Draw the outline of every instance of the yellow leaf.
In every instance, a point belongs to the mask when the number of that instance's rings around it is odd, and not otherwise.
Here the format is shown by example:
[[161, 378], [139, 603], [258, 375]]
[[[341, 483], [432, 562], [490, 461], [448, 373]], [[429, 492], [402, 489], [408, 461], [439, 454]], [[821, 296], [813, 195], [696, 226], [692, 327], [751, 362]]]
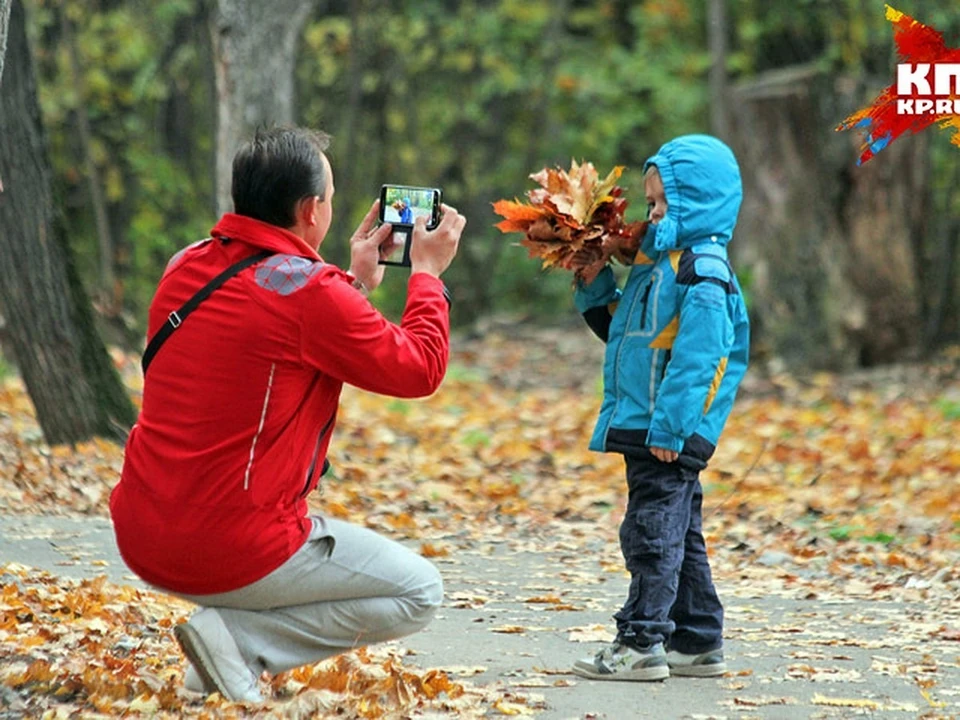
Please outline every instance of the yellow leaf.
[[559, 604], [563, 601], [558, 597], [554, 595], [548, 595], [546, 596], [538, 596], [525, 599], [523, 602], [533, 604]]
[[129, 710], [133, 712], [138, 712], [147, 715], [153, 715], [157, 713], [160, 707], [157, 697], [153, 696], [149, 696], [144, 694], [136, 697], [129, 705]]
[[572, 642], [589, 642], [587, 643], [599, 642], [604, 643], [614, 641], [614, 634], [604, 625], [597, 624], [595, 625], [570, 628], [568, 640]]
[[504, 715], [514, 716], [519, 715], [531, 715], [536, 714], [534, 710], [524, 705], [513, 703], [500, 699], [495, 702], [493, 706], [497, 711]]
[[820, 694], [814, 694], [812, 701], [815, 705], [858, 708], [880, 709], [880, 704], [876, 701], [864, 699], [838, 698], [827, 697]]
[[493, 632], [503, 634], [521, 634], [525, 633], [527, 628], [517, 625], [505, 625], [496, 627], [489, 629]]

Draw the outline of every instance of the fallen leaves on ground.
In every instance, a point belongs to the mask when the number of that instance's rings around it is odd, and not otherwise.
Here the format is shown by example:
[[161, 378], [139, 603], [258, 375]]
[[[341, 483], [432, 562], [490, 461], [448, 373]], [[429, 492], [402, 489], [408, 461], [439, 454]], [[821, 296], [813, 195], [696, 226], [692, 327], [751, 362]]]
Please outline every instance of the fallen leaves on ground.
[[[35, 718], [54, 707], [58, 717], [101, 715], [107, 717], [135, 714], [157, 717], [236, 717], [309, 718], [319, 711], [343, 718], [378, 719], [431, 710], [460, 717], [483, 717], [487, 709], [505, 701], [502, 693], [491, 694], [452, 680], [447, 672], [439, 669], [419, 670], [405, 666], [395, 651], [387, 648], [363, 649], [278, 675], [270, 680], [274, 699], [261, 705], [240, 706], [215, 695], [205, 699], [182, 689], [183, 660], [171, 630], [190, 613], [192, 606], [164, 595], [112, 584], [103, 577], [80, 581], [65, 580], [15, 564], [0, 566], [0, 682], [17, 693], [4, 701], [12, 710]], [[522, 696], [511, 697], [513, 704], [526, 702]]]
[[[960, 354], [955, 351], [923, 366], [892, 367], [852, 375], [748, 376], [711, 467], [703, 473], [705, 528], [715, 576], [740, 598], [776, 594], [840, 603], [860, 598], [919, 602], [934, 613], [929, 621], [908, 614], [899, 634], [951, 649], [960, 637], [956, 613], [944, 612], [960, 591]], [[448, 379], [433, 397], [420, 401], [387, 399], [347, 389], [330, 453], [334, 470], [311, 500], [315, 508], [411, 542], [426, 556], [454, 563], [460, 551], [502, 546], [513, 552], [557, 553], [556, 578], [573, 588], [609, 573], [623, 573], [616, 538], [625, 500], [622, 458], [585, 449], [597, 415], [602, 347], [584, 332], [493, 328], [482, 341], [456, 341]], [[169, 631], [189, 610], [169, 598], [93, 580], [78, 584], [8, 565], [0, 598], [0, 647], [4, 701], [11, 694], [31, 710], [82, 708], [84, 713], [201, 714], [208, 705], [182, 695], [180, 655]], [[375, 717], [389, 703], [415, 702], [438, 712], [524, 714], [539, 705], [452, 680], [455, 671], [410, 669], [396, 656], [373, 651], [344, 656], [345, 667], [318, 666], [274, 680], [276, 717], [295, 717], [335, 707], [342, 717]], [[105, 440], [52, 448], [43, 444], [20, 380], [8, 377], [0, 387], [0, 501], [10, 512], [104, 514], [122, 462], [121, 449]], [[888, 640], [851, 637], [800, 622], [793, 627], [730, 626], [738, 640], [775, 645], [789, 638], [810, 657], [795, 657], [779, 681], [856, 682], [849, 669], [813, 660], [830, 660], [849, 647], [879, 651], [873, 672], [925, 679], [937, 671], [883, 657]], [[536, 610], [600, 608], [590, 597], [568, 596], [563, 586], [533, 589], [519, 598]], [[475, 592], [450, 592], [447, 607], [477, 609], [498, 601], [502, 593], [491, 583]], [[560, 628], [573, 641], [608, 641], [612, 625]], [[132, 389], [137, 387], [136, 358], [117, 356]], [[506, 622], [490, 629], [510, 634], [542, 629]], [[791, 697], [765, 694], [751, 699], [758, 705]], [[936, 709], [937, 696], [920, 685], [917, 692]], [[825, 706], [845, 700], [822, 694]], [[550, 613], [553, 626], [567, 613]], [[224, 704], [237, 717], [246, 711]]]

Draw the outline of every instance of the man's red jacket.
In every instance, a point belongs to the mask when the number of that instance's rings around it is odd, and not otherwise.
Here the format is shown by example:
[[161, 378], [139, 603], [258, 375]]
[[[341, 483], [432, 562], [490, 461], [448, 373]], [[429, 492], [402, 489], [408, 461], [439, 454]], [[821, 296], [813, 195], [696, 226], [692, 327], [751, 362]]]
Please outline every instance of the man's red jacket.
[[410, 276], [406, 306], [400, 326], [390, 323], [352, 286], [349, 274], [324, 262], [303, 240], [286, 230], [242, 216], [226, 214], [212, 231], [212, 237], [179, 252], [168, 264], [150, 308], [147, 334], [151, 338], [168, 318], [213, 277], [232, 264], [265, 248], [276, 253], [227, 281], [193, 312], [162, 346], [146, 375], [141, 412], [127, 442], [121, 480], [111, 495], [111, 510], [119, 549], [126, 563], [144, 580], [163, 589], [194, 595], [229, 591], [256, 581], [284, 563], [304, 542], [311, 528], [305, 497], [317, 485], [329, 443], [343, 383], [392, 397], [416, 397], [431, 394], [445, 377], [449, 348], [449, 311], [441, 280], [421, 272]]

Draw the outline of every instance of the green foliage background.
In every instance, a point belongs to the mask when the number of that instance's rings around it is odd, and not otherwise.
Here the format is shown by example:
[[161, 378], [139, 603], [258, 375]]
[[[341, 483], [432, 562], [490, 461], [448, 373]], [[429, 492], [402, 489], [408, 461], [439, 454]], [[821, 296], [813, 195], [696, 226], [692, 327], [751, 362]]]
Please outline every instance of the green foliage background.
[[[544, 318], [567, 317], [573, 312], [566, 273], [542, 275], [538, 263], [494, 228], [493, 200], [521, 195], [532, 186], [527, 175], [550, 163], [568, 166], [571, 158], [592, 161], [603, 175], [615, 164], [624, 164], [630, 220], [643, 216], [640, 167], [660, 143], [680, 133], [709, 130], [707, 3], [684, 0], [462, 0], [333, 0], [319, 4], [304, 31], [297, 69], [299, 122], [333, 133], [331, 157], [336, 177], [335, 224], [322, 252], [330, 261], [347, 263], [347, 239], [385, 182], [443, 187], [444, 199], [468, 215], [468, 229], [447, 279], [455, 295], [454, 321], [464, 325], [490, 312], [507, 311]], [[138, 339], [156, 282], [170, 254], [205, 235], [213, 224], [213, 139], [215, 108], [207, 22], [210, 4], [204, 0], [26, 0], [41, 77], [41, 95], [63, 214], [86, 281], [111, 314], [124, 317]], [[891, 30], [881, 2], [804, 0], [792, 3], [736, 0], [727, 3], [730, 26], [727, 66], [732, 82], [772, 68], [807, 62], [869, 79], [866, 101], [891, 80], [895, 60]], [[100, 288], [97, 235], [88, 167], [92, 160], [105, 199], [115, 250], [117, 288]], [[960, 210], [956, 149], [941, 138], [932, 145], [936, 209], [955, 216]], [[897, 6], [951, 37], [960, 37], [960, 15], [952, 1], [915, 1]], [[406, 270], [392, 268], [374, 299], [394, 317], [402, 309]], [[90, 124], [91, 138], [85, 143], [78, 132], [81, 113]]]

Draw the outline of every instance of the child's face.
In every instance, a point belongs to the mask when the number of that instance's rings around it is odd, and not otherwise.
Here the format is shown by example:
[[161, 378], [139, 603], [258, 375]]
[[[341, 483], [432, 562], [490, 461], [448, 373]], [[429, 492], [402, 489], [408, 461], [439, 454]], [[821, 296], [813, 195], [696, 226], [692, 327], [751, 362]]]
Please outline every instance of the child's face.
[[667, 203], [664, 188], [659, 173], [655, 168], [651, 168], [644, 177], [646, 199], [648, 210], [648, 219], [652, 224], [656, 224], [665, 216], [667, 209]]

